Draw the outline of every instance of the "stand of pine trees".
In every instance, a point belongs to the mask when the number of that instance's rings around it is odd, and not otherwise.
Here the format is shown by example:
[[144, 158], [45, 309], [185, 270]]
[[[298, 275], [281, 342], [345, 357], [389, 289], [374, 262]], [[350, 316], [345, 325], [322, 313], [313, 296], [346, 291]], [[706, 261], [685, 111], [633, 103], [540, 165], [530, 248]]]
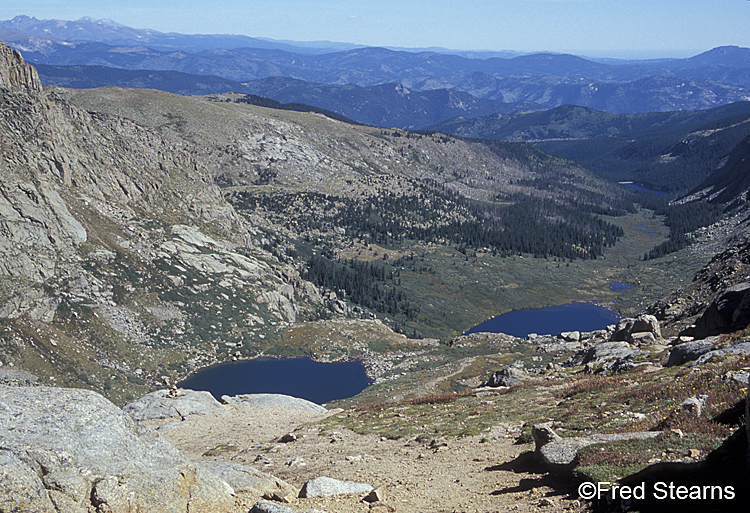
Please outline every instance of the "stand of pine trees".
[[[451, 244], [459, 248], [481, 249], [487, 248], [500, 255], [530, 254], [539, 258], [554, 257], [569, 259], [595, 259], [601, 257], [605, 248], [613, 245], [625, 234], [621, 228], [600, 218], [601, 214], [622, 215], [632, 208], [632, 203], [610, 207], [581, 199], [566, 203], [547, 198], [539, 198], [520, 195], [503, 204], [470, 201], [447, 191], [424, 189], [424, 192], [408, 195], [385, 193], [360, 200], [311, 192], [296, 194], [293, 200], [285, 195], [256, 195], [244, 192], [232, 197], [238, 209], [259, 210], [276, 215], [289, 228], [297, 231], [314, 230], [330, 232], [342, 227], [347, 238], [361, 240], [369, 244], [397, 247], [406, 241]], [[299, 205], [296, 210], [290, 211], [291, 204]]]
[[393, 272], [386, 269], [384, 265], [371, 262], [352, 260], [335, 261], [321, 255], [314, 255], [308, 260], [306, 279], [317, 285], [344, 295], [350, 301], [375, 311], [396, 316], [404, 316], [409, 320], [414, 319], [419, 309], [410, 303], [404, 290], [395, 285]]

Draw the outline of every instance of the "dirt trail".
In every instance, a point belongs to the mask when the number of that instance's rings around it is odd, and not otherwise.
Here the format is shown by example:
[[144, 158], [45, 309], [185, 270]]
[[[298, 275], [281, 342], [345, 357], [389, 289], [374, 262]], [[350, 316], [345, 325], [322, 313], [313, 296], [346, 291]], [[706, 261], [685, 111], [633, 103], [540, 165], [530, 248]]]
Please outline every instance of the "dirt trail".
[[[525, 512], [583, 511], [568, 484], [541, 472], [521, 455], [532, 446], [514, 444], [517, 428], [498, 426], [480, 437], [438, 440], [437, 447], [430, 447], [430, 441], [393, 440], [371, 435], [359, 435], [349, 431], [322, 431], [310, 423], [330, 415], [278, 406], [261, 406], [219, 415], [193, 416], [159, 432], [191, 459], [208, 459], [246, 464], [273, 475], [299, 488], [308, 480], [321, 476], [370, 484], [375, 487], [384, 486], [386, 493], [385, 503], [403, 513], [483, 513], [512, 511]], [[337, 496], [329, 498], [297, 499], [286, 506], [297, 511], [315, 509], [330, 513], [387, 512], [387, 508], [372, 507], [358, 496]], [[238, 497], [238, 511], [245, 513], [260, 497]], [[299, 439], [289, 443], [278, 443], [279, 438], [293, 430]], [[212, 456], [202, 456], [209, 450], [222, 445], [229, 449]], [[166, 422], [150, 421], [152, 428]]]

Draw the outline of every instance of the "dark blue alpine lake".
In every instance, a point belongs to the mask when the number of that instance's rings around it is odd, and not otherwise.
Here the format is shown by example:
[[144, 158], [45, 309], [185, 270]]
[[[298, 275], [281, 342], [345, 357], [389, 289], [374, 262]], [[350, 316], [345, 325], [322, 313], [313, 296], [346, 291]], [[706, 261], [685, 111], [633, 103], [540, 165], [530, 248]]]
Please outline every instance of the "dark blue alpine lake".
[[[183, 388], [208, 391], [218, 399], [223, 395], [234, 395], [260, 393], [276, 393], [302, 398], [320, 404], [355, 396], [370, 384], [362, 364], [357, 361], [326, 363], [316, 362], [309, 358], [273, 358], [263, 357], [237, 362], [230, 362], [203, 369], [179, 384]], [[518, 337], [525, 337], [530, 333], [554, 335], [566, 331], [594, 331], [618, 322], [620, 318], [616, 312], [595, 303], [578, 302], [569, 304], [543, 308], [512, 311], [493, 318], [468, 330], [466, 334], [478, 332], [499, 332]]]
[[518, 337], [525, 337], [532, 333], [543, 335], [555, 335], [561, 332], [570, 331], [588, 332], [606, 328], [608, 325], [615, 324], [621, 319], [618, 313], [595, 303], [585, 302], [576, 302], [563, 305], [533, 309], [511, 311], [488, 320], [468, 330], [465, 334], [480, 332], [503, 333]]
[[309, 358], [271, 358], [263, 357], [244, 361], [223, 363], [200, 371], [179, 384], [183, 388], [209, 391], [217, 400], [223, 395], [232, 395], [263, 393], [276, 393], [302, 398], [319, 404], [323, 404], [333, 400], [355, 396], [370, 384], [362, 364], [356, 361], [325, 363], [316, 362]]

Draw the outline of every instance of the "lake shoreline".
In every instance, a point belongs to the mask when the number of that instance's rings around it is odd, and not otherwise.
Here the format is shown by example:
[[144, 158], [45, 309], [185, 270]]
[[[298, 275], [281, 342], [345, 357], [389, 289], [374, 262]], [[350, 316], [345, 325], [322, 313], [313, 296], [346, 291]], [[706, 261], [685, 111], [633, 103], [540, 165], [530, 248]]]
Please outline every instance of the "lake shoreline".
[[[614, 302], [608, 301], [575, 301], [559, 305], [513, 310], [490, 318], [483, 322], [476, 325], [461, 334], [466, 335], [482, 332], [495, 333], [501, 333], [520, 338], [525, 338], [532, 333], [543, 335], [554, 335], [568, 331], [588, 332], [606, 328], [608, 325], [615, 324], [622, 318], [619, 312], [613, 308]], [[551, 315], [557, 315], [564, 310], [568, 310], [567, 314], [585, 315], [583, 326], [577, 325], [582, 321], [581, 317], [573, 319], [567, 318], [557, 322], [550, 322]], [[556, 328], [538, 330], [526, 329], [532, 323], [539, 321], [543, 321]], [[538, 315], [539, 319], [535, 319]]]
[[[234, 395], [264, 393], [282, 394], [305, 399], [320, 404], [354, 396], [372, 384], [373, 380], [368, 377], [365, 371], [365, 365], [357, 359], [343, 358], [335, 362], [320, 362], [309, 356], [285, 357], [274, 355], [265, 355], [241, 360], [225, 362], [200, 369], [176, 385], [182, 388], [208, 391], [217, 399], [224, 395]], [[338, 367], [333, 369], [327, 366]]]

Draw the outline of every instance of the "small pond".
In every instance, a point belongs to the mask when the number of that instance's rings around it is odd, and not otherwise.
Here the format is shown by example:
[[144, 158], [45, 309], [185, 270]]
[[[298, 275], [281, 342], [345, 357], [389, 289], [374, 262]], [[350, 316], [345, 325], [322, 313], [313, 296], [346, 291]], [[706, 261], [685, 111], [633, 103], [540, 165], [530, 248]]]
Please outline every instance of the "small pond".
[[592, 302], [576, 302], [573, 303], [543, 308], [511, 311], [488, 320], [468, 330], [465, 334], [480, 332], [505, 333], [517, 337], [525, 337], [532, 333], [543, 335], [555, 335], [561, 332], [570, 331], [588, 332], [606, 328], [609, 324], [616, 324], [620, 319], [619, 313]]
[[309, 358], [271, 358], [263, 357], [244, 361], [224, 363], [201, 370], [178, 385], [184, 388], [209, 391], [217, 400], [223, 395], [233, 395], [263, 393], [276, 393], [302, 398], [318, 404], [323, 404], [333, 400], [355, 396], [370, 384], [363, 365], [356, 361], [325, 363], [316, 362]]
[[612, 291], [616, 292], [620, 292], [634, 288], [633, 285], [631, 285], [626, 282], [621, 282], [617, 281], [619, 282], [611, 282], [609, 285], [609, 289]]
[[665, 196], [669, 194], [669, 193], [661, 191], [652, 190], [632, 182], [619, 182], [620, 184], [625, 186], [636, 190], [651, 193], [660, 196]]

